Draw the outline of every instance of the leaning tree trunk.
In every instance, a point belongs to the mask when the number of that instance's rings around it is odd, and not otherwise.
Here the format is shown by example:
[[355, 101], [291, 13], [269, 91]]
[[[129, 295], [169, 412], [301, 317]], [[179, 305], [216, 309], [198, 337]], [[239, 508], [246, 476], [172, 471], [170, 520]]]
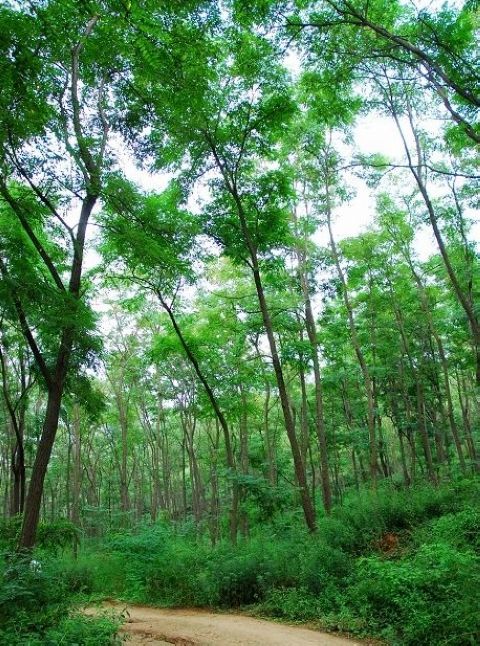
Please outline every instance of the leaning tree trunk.
[[[26, 328], [25, 334], [35, 357], [47, 381], [48, 391], [47, 406], [42, 430], [33, 467], [25, 504], [24, 517], [18, 545], [19, 550], [30, 549], [34, 546], [39, 519], [45, 476], [55, 440], [59, 422], [60, 410], [76, 330], [74, 324], [69, 323], [61, 332], [58, 351], [54, 371], [49, 372], [30, 331]], [[87, 194], [82, 204], [75, 242], [67, 295], [75, 302], [79, 301], [80, 295], [86, 232], [89, 219], [97, 200], [97, 194]], [[22, 316], [21, 308], [19, 314], [22, 326], [27, 325]]]
[[292, 415], [283, 371], [279, 357], [272, 322], [263, 287], [256, 250], [251, 240], [243, 210], [239, 207], [239, 213], [242, 231], [248, 248], [252, 264], [253, 276], [263, 322], [269, 344], [272, 361], [277, 383], [287, 436], [290, 444], [294, 465], [295, 472], [300, 492], [301, 502], [307, 526], [312, 533], [316, 529], [315, 514], [306, 479], [305, 467], [302, 460], [300, 449], [295, 431], [295, 427]]
[[47, 405], [44, 423], [40, 440], [37, 450], [27, 495], [19, 545], [19, 549], [30, 549], [35, 545], [36, 534], [40, 513], [45, 478], [58, 426], [64, 382], [64, 378], [52, 386], [48, 393]]
[[423, 152], [421, 142], [415, 126], [411, 107], [407, 97], [407, 114], [411, 131], [414, 137], [416, 150], [416, 161], [413, 157], [399, 118], [395, 105], [390, 84], [388, 82], [388, 106], [402, 141], [406, 156], [409, 169], [414, 178], [426, 208], [431, 226], [449, 279], [455, 296], [458, 302], [463, 309], [469, 324], [474, 348], [475, 373], [477, 387], [480, 387], [480, 322], [477, 315], [476, 306], [472, 299], [473, 292], [466, 293], [462, 286], [458, 275], [453, 265], [438, 223], [437, 214], [429, 194], [422, 167], [422, 158]]
[[161, 305], [168, 315], [177, 336], [183, 348], [188, 359], [192, 365], [196, 374], [203, 386], [214, 411], [216, 417], [223, 433], [226, 451], [227, 465], [232, 477], [232, 500], [230, 512], [230, 537], [233, 545], [237, 543], [238, 523], [239, 491], [237, 479], [237, 472], [230, 431], [227, 421], [221, 409], [216, 396], [212, 389], [179, 326], [172, 309], [164, 299], [161, 293], [157, 291], [157, 296]]
[[331, 221], [331, 212], [328, 181], [326, 185], [327, 197], [327, 223], [331, 250], [338, 277], [342, 286], [343, 299], [347, 313], [351, 341], [361, 370], [364, 384], [364, 390], [367, 403], [367, 423], [369, 436], [370, 464], [370, 477], [374, 488], [376, 487], [378, 454], [375, 421], [375, 410], [373, 386], [371, 375], [359, 340], [353, 313], [353, 308], [350, 299], [346, 278], [340, 263], [340, 258], [333, 232]]
[[264, 328], [267, 336], [283, 415], [284, 423], [292, 454], [296, 479], [298, 484], [302, 507], [307, 527], [312, 532], [316, 530], [315, 512], [308, 489], [305, 470], [296, 433], [286, 385], [282, 367], [279, 357], [272, 321], [267, 303], [262, 281], [257, 250], [249, 229], [243, 203], [236, 184], [235, 174], [231, 173], [220, 157], [214, 141], [211, 138], [209, 134], [204, 132], [205, 137], [213, 155], [218, 169], [222, 175], [225, 186], [234, 201], [244, 245], [250, 259], [249, 266], [252, 272]]

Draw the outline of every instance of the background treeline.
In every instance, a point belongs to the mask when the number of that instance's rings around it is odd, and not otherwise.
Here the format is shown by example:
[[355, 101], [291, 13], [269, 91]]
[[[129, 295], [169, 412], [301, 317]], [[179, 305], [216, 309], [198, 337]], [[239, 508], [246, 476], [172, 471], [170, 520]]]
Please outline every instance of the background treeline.
[[[63, 399], [59, 431], [43, 495], [42, 516], [46, 519], [68, 518], [90, 535], [159, 518], [191, 520], [215, 542], [231, 530], [230, 538], [248, 534], [249, 526], [299, 506], [296, 476], [283, 428], [282, 412], [255, 298], [247, 273], [227, 261], [214, 259], [205, 264], [202, 293], [175, 300], [175, 330], [167, 313], [145, 294], [117, 291], [108, 308], [107, 336], [102, 359], [96, 359], [97, 375], [83, 382], [84, 390]], [[291, 236], [303, 249], [290, 249], [285, 264], [276, 270], [267, 289], [298, 443], [309, 492], [316, 507], [325, 507], [325, 487], [333, 504], [342, 502], [345, 492], [385, 480], [398, 488], [427, 480], [433, 483], [478, 472], [478, 408], [471, 341], [460, 308], [453, 298], [438, 255], [420, 261], [413, 247], [414, 232], [407, 216], [383, 196], [376, 224], [366, 233], [339, 242], [335, 249], [344, 282], [338, 282], [331, 249]], [[2, 461], [2, 504], [5, 517], [21, 513], [26, 479], [40, 433], [45, 401], [27, 348], [13, 328], [5, 328], [2, 338], [2, 366], [4, 382]], [[320, 351], [322, 427], [327, 441], [328, 475], [322, 480], [316, 399], [319, 389], [312, 373], [312, 342], [308, 335], [306, 311], [304, 267], [315, 262], [321, 281], [322, 310], [315, 328], [316, 349]], [[451, 250], [462, 274], [471, 275], [477, 270], [473, 245], [463, 247], [454, 223], [450, 228]], [[212, 391], [226, 428], [222, 429], [206, 393], [205, 383]], [[367, 385], [371, 393], [372, 437], [369, 433]], [[352, 328], [347, 325], [349, 308], [354, 316]], [[297, 217], [291, 228], [308, 224]]]

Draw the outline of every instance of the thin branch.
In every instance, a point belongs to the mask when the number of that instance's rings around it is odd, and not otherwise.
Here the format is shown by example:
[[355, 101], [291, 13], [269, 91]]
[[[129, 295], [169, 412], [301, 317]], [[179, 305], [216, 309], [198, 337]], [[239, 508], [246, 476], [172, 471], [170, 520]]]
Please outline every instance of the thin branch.
[[[33, 354], [42, 375], [49, 389], [52, 385], [52, 377], [40, 349], [37, 344], [29, 325], [20, 300], [15, 291], [9, 290], [20, 324], [22, 332]], [[3, 260], [0, 255], [0, 272], [5, 283], [8, 285], [11, 281], [9, 277], [7, 268]]]
[[23, 212], [23, 209], [13, 197], [10, 192], [4, 179], [0, 177], [0, 193], [8, 203], [19, 220], [22, 227], [41, 257], [43, 261], [59, 290], [65, 292], [65, 287], [59, 274], [50, 256], [34, 232]]

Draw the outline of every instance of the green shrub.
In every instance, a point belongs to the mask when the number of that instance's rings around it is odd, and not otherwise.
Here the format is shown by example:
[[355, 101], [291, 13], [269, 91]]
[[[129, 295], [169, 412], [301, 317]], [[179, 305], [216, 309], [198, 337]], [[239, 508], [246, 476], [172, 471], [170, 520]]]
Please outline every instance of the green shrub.
[[[480, 494], [479, 483], [475, 480], [466, 480], [447, 484], [437, 488], [430, 485], [424, 485], [409, 489], [398, 489], [386, 484], [377, 491], [366, 491], [349, 495], [343, 506], [335, 508], [331, 517], [319, 520], [319, 532], [324, 534], [328, 543], [359, 555], [374, 549], [375, 543], [383, 533], [402, 533], [409, 532], [419, 525], [447, 514], [460, 511], [468, 504], [476, 505]], [[338, 537], [334, 536], [338, 532]]]
[[[252, 536], [235, 546], [223, 541], [213, 547], [189, 524], [183, 527], [162, 522], [134, 533], [117, 534], [104, 542], [100, 552], [86, 553], [66, 577], [69, 590], [89, 590], [126, 600], [168, 606], [251, 607], [259, 613], [295, 621], [314, 621], [333, 630], [339, 629], [362, 635], [381, 637], [393, 645], [469, 645], [480, 642], [479, 627], [476, 612], [479, 605], [480, 569], [478, 550], [479, 510], [475, 507], [478, 484], [474, 481], [463, 481], [436, 488], [425, 486], [402, 491], [386, 486], [376, 491], [350, 496], [343, 507], [335, 509], [330, 516], [319, 518], [317, 535], [309, 536], [294, 513], [275, 519], [271, 524], [252, 528]], [[378, 554], [380, 539], [386, 532], [399, 536], [400, 548], [387, 556]]]
[[352, 583], [347, 593], [347, 604], [353, 610], [353, 614], [363, 620], [364, 630], [385, 637], [391, 644], [414, 645], [420, 644], [427, 645], [455, 644], [459, 646], [478, 643], [480, 636], [480, 618], [478, 611], [480, 604], [480, 565], [478, 557], [469, 551], [460, 552], [445, 544], [438, 543], [421, 547], [416, 554], [400, 561], [385, 560], [375, 556], [359, 559]]
[[0, 550], [3, 552], [9, 552], [14, 550], [20, 530], [22, 521], [22, 516], [15, 516], [13, 517], [6, 517], [0, 518]]
[[[44, 521], [40, 522], [37, 531], [37, 536], [36, 545], [37, 549], [44, 550], [56, 554], [61, 550], [73, 544], [73, 541], [78, 538], [78, 530], [72, 522], [66, 519], [59, 519], [53, 522], [48, 522]], [[16, 516], [14, 517], [0, 519], [0, 550], [7, 552], [13, 552], [16, 546], [22, 523], [22, 516]]]
[[117, 616], [105, 614], [97, 617], [90, 617], [77, 613], [75, 613], [63, 619], [57, 626], [49, 629], [38, 643], [44, 646], [57, 646], [60, 644], [86, 646], [111, 646], [115, 644], [121, 645], [122, 639], [116, 635], [121, 623]]
[[95, 585], [94, 572], [89, 564], [81, 561], [70, 561], [67, 565], [63, 565], [62, 570], [62, 576], [63, 582], [69, 593], [77, 595], [75, 594], [91, 595], [94, 591]]
[[265, 570], [262, 566], [260, 556], [254, 553], [252, 554], [241, 554], [236, 556], [232, 556], [215, 567], [215, 572], [218, 582], [218, 598], [220, 606], [229, 607], [236, 607], [253, 604], [263, 597], [263, 589], [265, 584], [263, 574]]
[[286, 619], [292, 621], [315, 621], [319, 619], [322, 613], [320, 606], [318, 597], [317, 597], [304, 588], [283, 588], [270, 590], [267, 594], [260, 608], [261, 612], [269, 616]]
[[59, 519], [53, 522], [41, 522], [38, 527], [36, 545], [37, 549], [42, 549], [50, 552], [55, 555], [61, 550], [72, 545], [74, 541], [78, 539], [78, 530], [72, 522], [66, 519]]
[[[343, 590], [346, 586], [353, 564], [351, 558], [343, 552], [326, 545], [316, 542], [302, 560], [301, 569], [299, 575], [301, 589], [316, 597], [317, 612], [320, 608], [322, 614], [333, 612], [338, 610], [341, 604]], [[321, 615], [317, 615], [318, 620]]]
[[10, 624], [15, 624], [20, 618], [25, 627], [37, 625], [41, 628], [48, 625], [58, 617], [63, 615], [67, 606], [65, 585], [58, 572], [54, 569], [49, 561], [39, 562], [32, 565], [31, 559], [27, 557], [21, 558], [16, 555], [5, 555], [0, 575], [0, 626], [6, 627]]
[[469, 507], [459, 512], [445, 515], [420, 527], [415, 533], [415, 540], [417, 544], [421, 544], [431, 542], [444, 542], [462, 548], [462, 547], [471, 548], [480, 554], [480, 509]]
[[14, 646], [27, 646], [68, 644], [82, 646], [100, 646], [114, 643], [114, 636], [120, 623], [112, 618], [87, 618], [80, 614], [71, 614], [71, 608], [73, 603], [72, 588], [83, 588], [78, 582], [74, 584], [60, 567], [50, 559], [37, 557], [33, 559], [16, 555], [3, 555], [0, 565], [0, 642]]

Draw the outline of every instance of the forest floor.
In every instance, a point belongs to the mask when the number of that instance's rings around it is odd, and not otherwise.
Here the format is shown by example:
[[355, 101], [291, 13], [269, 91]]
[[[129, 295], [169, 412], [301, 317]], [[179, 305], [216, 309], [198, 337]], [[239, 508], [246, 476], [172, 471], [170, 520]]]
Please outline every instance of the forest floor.
[[[305, 628], [276, 623], [238, 614], [218, 614], [196, 609], [168, 609], [112, 603], [101, 606], [106, 609], [113, 609], [124, 613], [128, 619], [121, 630], [129, 637], [127, 643], [131, 646], [161, 646], [172, 644], [179, 646], [351, 646], [361, 646], [358, 642]], [[95, 614], [99, 609], [90, 608], [85, 611], [89, 614]]]

